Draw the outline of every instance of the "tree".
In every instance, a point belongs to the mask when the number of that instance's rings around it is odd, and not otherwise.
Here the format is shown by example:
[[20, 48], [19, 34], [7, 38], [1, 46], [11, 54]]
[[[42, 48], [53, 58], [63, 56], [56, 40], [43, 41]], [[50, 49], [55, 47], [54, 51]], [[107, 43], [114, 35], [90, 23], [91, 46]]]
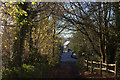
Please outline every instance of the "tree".
[[[64, 8], [61, 10], [62, 11], [62, 13], [58, 15], [61, 15], [63, 17], [64, 20], [68, 21], [68, 22], [72, 23], [76, 27], [77, 30], [80, 31], [81, 33], [84, 34], [88, 39], [89, 40], [94, 51], [94, 53], [98, 54], [99, 56], [101, 56], [101, 58], [103, 62], [107, 63], [108, 62], [108, 56], [112, 55], [110, 53], [110, 51], [112, 52], [112, 54], [115, 54], [116, 52], [114, 52], [114, 51], [117, 51], [115, 50], [116, 48], [115, 46], [116, 46], [116, 42], [113, 43], [110, 42], [113, 41], [113, 38], [114, 40], [118, 40], [115, 37], [112, 36], [116, 34], [112, 32], [117, 31], [114, 29], [116, 27], [113, 24], [116, 24], [114, 23], [114, 17], [113, 17], [114, 15], [111, 14], [113, 13], [113, 7], [111, 6], [112, 3], [108, 3], [108, 2], [101, 2], [101, 3], [91, 3], [89, 2], [89, 3], [84, 3], [82, 2], [80, 3], [80, 2], [76, 2], [76, 3], [66, 3], [66, 4], [61, 4], [61, 7]], [[96, 45], [96, 43], [95, 40], [91, 37], [91, 35], [93, 36], [92, 34], [96, 34], [99, 39], [99, 42], [98, 43], [99, 43], [99, 45], [98, 44]], [[97, 50], [97, 46], [99, 46], [99, 51]], [[111, 51], [110, 46], [114, 51]], [[64, 13], [64, 14], [61, 14]], [[111, 22], [113, 22], [111, 23]], [[113, 23], [113, 24], [112, 23]], [[114, 46], [113, 46], [114, 45]]]

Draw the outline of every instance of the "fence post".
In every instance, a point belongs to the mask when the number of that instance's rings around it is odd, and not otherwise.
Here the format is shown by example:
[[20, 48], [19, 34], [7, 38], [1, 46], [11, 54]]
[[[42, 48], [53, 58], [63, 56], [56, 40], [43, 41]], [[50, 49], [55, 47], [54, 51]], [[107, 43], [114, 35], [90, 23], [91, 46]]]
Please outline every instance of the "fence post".
[[102, 77], [102, 61], [100, 61], [100, 77]]
[[114, 67], [115, 75], [115, 80], [117, 77], [117, 61], [115, 61], [115, 69]]
[[87, 61], [87, 72], [88, 70], [88, 59]]
[[107, 63], [106, 68], [107, 74], [108, 72], [108, 65]]
[[93, 74], [93, 61], [92, 59], [91, 67], [92, 71], [91, 71]]

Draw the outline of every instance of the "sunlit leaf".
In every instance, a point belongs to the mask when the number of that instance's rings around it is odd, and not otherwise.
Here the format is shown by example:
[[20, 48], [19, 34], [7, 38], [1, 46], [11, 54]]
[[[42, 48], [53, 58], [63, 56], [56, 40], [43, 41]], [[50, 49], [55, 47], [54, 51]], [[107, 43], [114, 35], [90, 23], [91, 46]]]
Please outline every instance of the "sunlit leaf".
[[15, 37], [15, 40], [17, 40], [17, 37]]
[[32, 2], [32, 5], [36, 4], [34, 3], [36, 2]]

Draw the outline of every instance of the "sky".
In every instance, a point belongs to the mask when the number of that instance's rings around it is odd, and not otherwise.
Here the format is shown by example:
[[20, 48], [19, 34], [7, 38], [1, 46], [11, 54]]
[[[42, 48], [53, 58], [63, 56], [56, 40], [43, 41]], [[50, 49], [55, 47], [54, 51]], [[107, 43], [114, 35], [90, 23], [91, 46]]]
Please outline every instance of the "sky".
[[28, 2], [119, 2], [119, 0], [0, 0], [0, 1], [7, 2], [13, 1], [14, 2], [21, 2], [19, 1]]

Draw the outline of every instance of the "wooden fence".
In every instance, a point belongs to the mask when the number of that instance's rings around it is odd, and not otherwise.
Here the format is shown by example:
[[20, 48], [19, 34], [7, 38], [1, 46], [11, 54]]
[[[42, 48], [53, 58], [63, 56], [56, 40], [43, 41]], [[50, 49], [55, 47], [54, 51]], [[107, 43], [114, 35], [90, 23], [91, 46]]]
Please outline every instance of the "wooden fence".
[[[97, 62], [92, 60], [92, 61], [85, 60], [86, 66], [88, 71], [88, 68], [91, 68], [91, 72], [93, 73], [95, 69], [99, 70], [100, 71], [100, 75], [102, 78], [102, 71], [108, 71], [114, 73], [116, 79], [117, 77], [117, 62], [114, 63], [116, 64], [110, 64], [102, 63], [102, 61]], [[111, 70], [107, 67], [113, 67], [114, 69], [115, 70]], [[96, 64], [97, 66], [97, 67], [93, 65]], [[91, 65], [90, 66], [90, 64], [91, 64]], [[104, 66], [104, 67], [103, 68], [103, 66]]]

